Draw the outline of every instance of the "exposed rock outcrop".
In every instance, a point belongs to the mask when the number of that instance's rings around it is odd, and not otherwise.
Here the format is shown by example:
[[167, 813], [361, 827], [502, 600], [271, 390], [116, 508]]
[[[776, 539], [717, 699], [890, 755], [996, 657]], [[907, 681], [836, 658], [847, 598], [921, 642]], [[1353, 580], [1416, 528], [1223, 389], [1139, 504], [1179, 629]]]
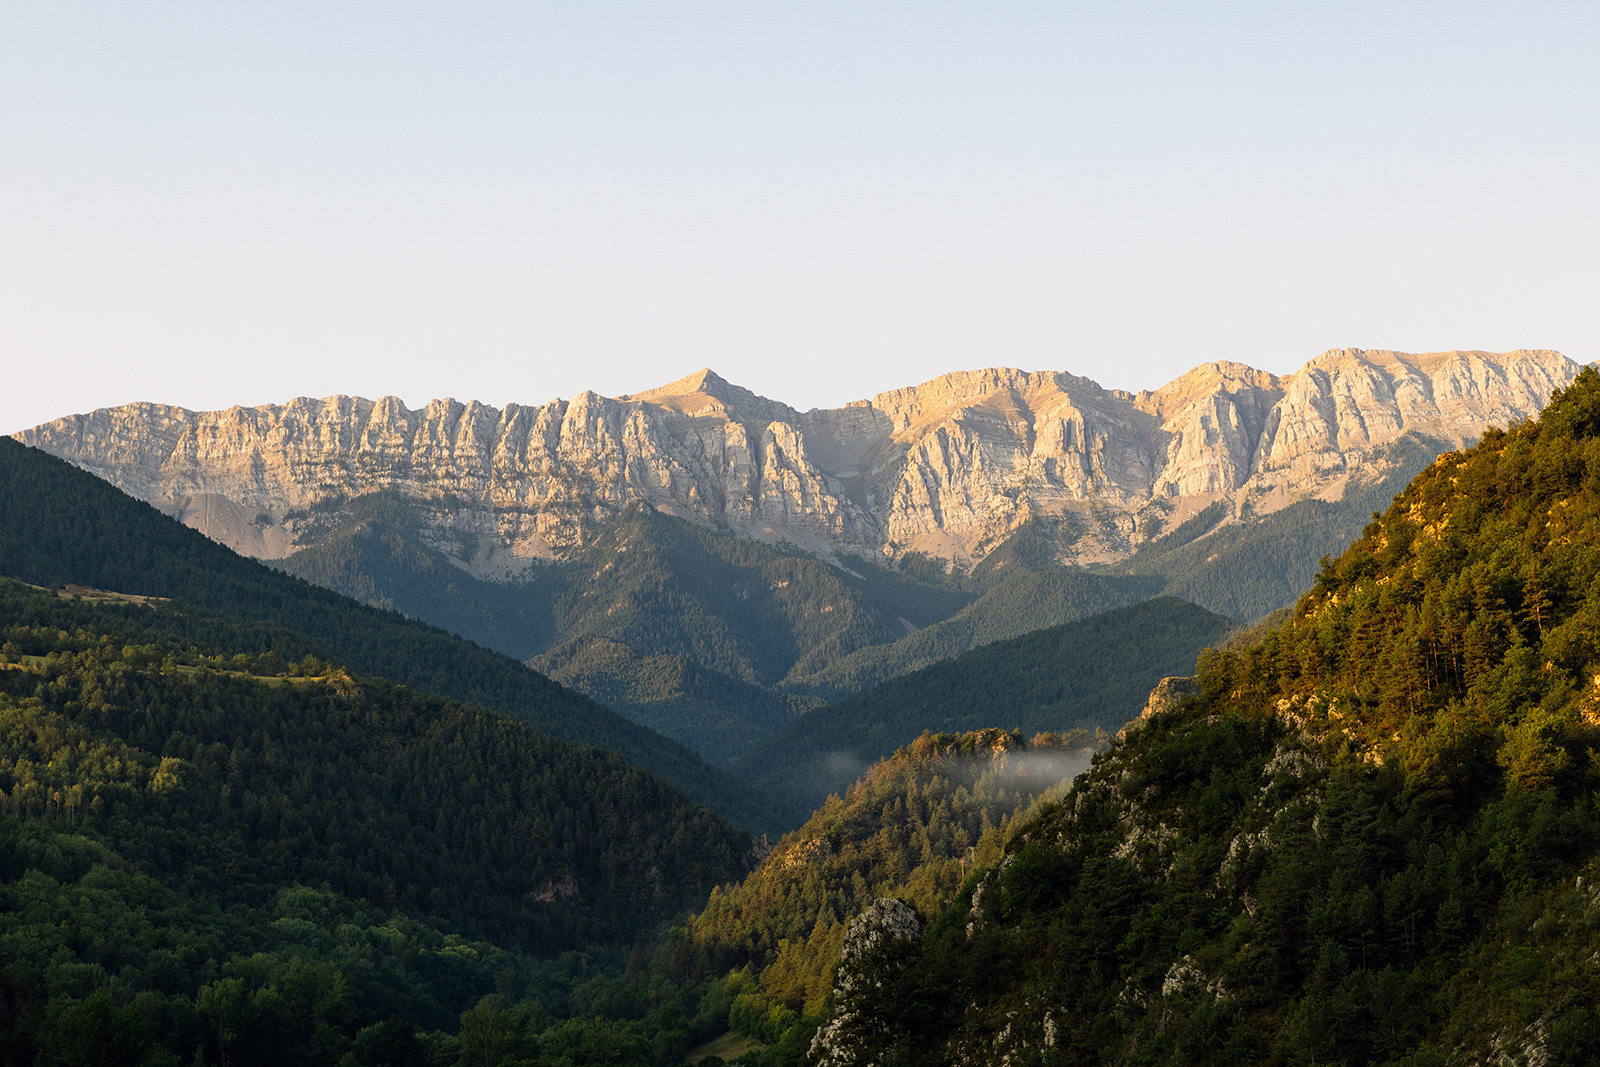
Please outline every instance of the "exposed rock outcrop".
[[1198, 677], [1189, 676], [1173, 676], [1162, 679], [1151, 692], [1139, 717], [1132, 722], [1129, 726], [1142, 725], [1155, 716], [1179, 707], [1189, 700], [1200, 695], [1201, 687]]
[[1170, 676], [1160, 680], [1150, 693], [1139, 715], [1126, 723], [1117, 733], [1118, 740], [1125, 740], [1129, 732], [1146, 727], [1155, 716], [1174, 710], [1202, 692], [1199, 678], [1191, 676]]
[[467, 570], [501, 581], [585, 542], [603, 522], [633, 502], [758, 539], [790, 542], [821, 553], [898, 557], [912, 550], [960, 561], [979, 560], [1032, 516], [1075, 512], [1098, 532], [1063, 551], [1080, 562], [1121, 557], [1162, 528], [1222, 500], [1231, 520], [1247, 505], [1259, 514], [1308, 496], [1338, 497], [1348, 478], [1374, 472], [1384, 446], [1413, 431], [1457, 445], [1537, 411], [1579, 368], [1555, 351], [1406, 353], [1332, 350], [1283, 378], [1234, 363], [1206, 363], [1154, 392], [1126, 393], [1070, 374], [997, 368], [957, 373], [834, 409], [801, 412], [733, 385], [707, 370], [649, 392], [611, 399], [589, 393], [532, 407], [438, 400], [412, 411], [395, 398], [337, 397], [207, 413], [142, 402], [64, 418], [18, 433], [18, 439], [76, 463], [246, 554], [281, 559], [312, 537], [314, 508], [383, 489], [422, 503], [430, 542]]
[[834, 985], [834, 1014], [814, 1035], [808, 1061], [820, 1067], [868, 1067], [881, 1062], [901, 1036], [882, 1016], [882, 1001], [902, 965], [905, 951], [922, 940], [923, 924], [915, 910], [900, 900], [882, 897], [871, 904], [847, 926]]

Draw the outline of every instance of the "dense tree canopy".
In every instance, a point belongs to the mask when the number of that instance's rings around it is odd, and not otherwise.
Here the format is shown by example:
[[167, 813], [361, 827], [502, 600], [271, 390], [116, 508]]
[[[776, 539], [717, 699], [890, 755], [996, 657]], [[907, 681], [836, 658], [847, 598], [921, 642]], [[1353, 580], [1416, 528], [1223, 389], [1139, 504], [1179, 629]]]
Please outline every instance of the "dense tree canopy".
[[[131, 1026], [170, 1052], [236, 1055], [278, 1029], [311, 1060], [317, 1040], [347, 1050], [362, 1025], [398, 1014], [411, 1026], [446, 1027], [506, 975], [521, 989], [538, 958], [647, 938], [749, 864], [751, 839], [613, 754], [548, 738], [523, 723], [330, 666], [310, 654], [291, 664], [276, 651], [230, 654], [174, 640], [160, 623], [183, 624], [169, 605], [92, 598], [0, 583], [0, 972], [16, 1008], [5, 1041], [52, 1050], [68, 1019], [95, 1012], [106, 1027]], [[233, 1038], [206, 1034], [207, 1014], [232, 1017]], [[140, 998], [136, 1016], [121, 1017], [128, 997]], [[259, 1053], [284, 1061], [269, 1041]]]
[[793, 824], [795, 817], [727, 773], [708, 766], [689, 750], [555, 683], [512, 659], [393, 612], [375, 609], [237, 555], [87, 473], [9, 438], [0, 437], [0, 575], [48, 587], [75, 584], [124, 593], [173, 598], [217, 614], [272, 623], [305, 636], [355, 670], [522, 718], [553, 736], [613, 750], [677, 785], [685, 793], [745, 827], [763, 831]]
[[924, 668], [803, 716], [751, 750], [735, 765], [739, 772], [778, 798], [808, 811], [820, 805], [829, 793], [844, 791], [862, 770], [928, 730], [955, 733], [994, 726], [1019, 729], [1028, 734], [1078, 729], [1114, 731], [1138, 714], [1152, 688], [1164, 676], [1189, 674], [1201, 649], [1222, 642], [1236, 624], [1189, 603], [1170, 598], [1159, 598], [970, 650], [957, 658]]
[[1474, 449], [1440, 457], [1321, 574], [1289, 619], [1247, 647], [1202, 658], [1200, 696], [1132, 732], [1059, 802], [1014, 829], [1003, 860], [966, 884], [880, 1002], [884, 1032], [920, 1035], [894, 1051], [900, 1062], [1423, 1064], [1501, 1061], [1583, 1065], [1600, 1059], [1600, 980], [1592, 963], [1600, 949], [1599, 715], [1600, 670], [1600, 374], [1589, 368], [1536, 421], [1488, 433]]
[[1095, 742], [1086, 732], [1037, 735], [1028, 743], [1018, 734], [992, 729], [958, 734], [926, 734], [871, 768], [844, 797], [834, 796], [799, 830], [786, 836], [772, 856], [738, 886], [716, 891], [689, 929], [697, 943], [733, 951], [732, 960], [751, 968], [754, 986], [744, 997], [762, 997], [760, 1016], [772, 1019], [752, 1031], [776, 1043], [788, 1028], [824, 1011], [847, 922], [878, 897], [899, 897], [932, 914], [949, 903], [971, 869], [999, 860], [1009, 829], [1039, 798], [1063, 789], [1073, 774], [1085, 768]]

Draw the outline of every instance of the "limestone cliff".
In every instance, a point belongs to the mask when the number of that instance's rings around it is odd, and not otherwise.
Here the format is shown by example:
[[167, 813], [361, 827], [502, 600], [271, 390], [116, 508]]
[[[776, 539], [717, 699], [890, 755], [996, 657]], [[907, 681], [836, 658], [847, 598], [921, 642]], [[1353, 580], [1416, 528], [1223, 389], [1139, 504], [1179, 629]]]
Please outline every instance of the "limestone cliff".
[[16, 434], [20, 440], [72, 461], [248, 555], [281, 559], [315, 535], [314, 515], [352, 497], [383, 489], [413, 498], [428, 517], [424, 536], [462, 567], [502, 580], [585, 542], [599, 526], [633, 502], [758, 539], [789, 542], [826, 554], [902, 555], [913, 550], [962, 561], [979, 560], [1033, 515], [1077, 513], [1086, 532], [1064, 555], [1082, 561], [1119, 558], [1160, 530], [1219, 500], [1235, 518], [1246, 505], [1259, 514], [1307, 496], [1337, 497], [1348, 479], [1373, 473], [1385, 444], [1414, 431], [1457, 444], [1536, 412], [1579, 366], [1554, 351], [1410, 353], [1332, 350], [1283, 378], [1234, 363], [1205, 364], [1153, 392], [1127, 393], [1067, 373], [990, 369], [952, 374], [835, 409], [801, 412], [733, 385], [707, 370], [647, 392], [609, 399], [589, 392], [537, 406], [494, 407], [445, 399], [411, 411], [394, 397], [297, 399], [283, 405], [201, 412], [141, 402], [60, 419]]

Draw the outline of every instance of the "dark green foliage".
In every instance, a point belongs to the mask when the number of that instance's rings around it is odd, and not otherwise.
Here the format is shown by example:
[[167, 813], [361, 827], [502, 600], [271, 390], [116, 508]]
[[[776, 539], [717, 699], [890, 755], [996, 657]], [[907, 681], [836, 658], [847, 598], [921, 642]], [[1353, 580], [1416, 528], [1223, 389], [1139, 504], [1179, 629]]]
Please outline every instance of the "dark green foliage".
[[973, 868], [999, 860], [1010, 827], [1042, 796], [1058, 795], [1073, 774], [1087, 768], [1092, 739], [1085, 734], [1034, 737], [1033, 742], [993, 729], [956, 735], [926, 733], [875, 766], [843, 798], [833, 797], [801, 828], [785, 837], [771, 857], [739, 885], [716, 890], [690, 929], [695, 940], [747, 968], [749, 988], [741, 994], [745, 1021], [735, 1012], [734, 1029], [774, 1044], [792, 1027], [814, 1027], [825, 1006], [848, 922], [879, 897], [896, 897], [930, 913], [950, 903]]
[[[613, 754], [548, 738], [518, 721], [333, 668], [311, 654], [292, 664], [281, 653], [308, 642], [267, 625], [208, 617], [203, 625], [231, 647], [276, 639], [276, 648], [254, 655], [192, 644], [193, 609], [0, 583], [0, 936], [0, 1063], [171, 1063], [173, 1050], [241, 1063], [429, 1063], [458, 1040], [417, 1028], [454, 1030], [458, 1014], [501, 986], [521, 988], [543, 972], [535, 957], [575, 947], [635, 943], [746, 867], [751, 839]], [[571, 1012], [602, 1010], [569, 1001], [577, 982], [555, 981]]]
[[983, 590], [964, 580], [960, 573], [947, 573], [944, 563], [918, 554], [912, 554], [901, 559], [893, 568], [877, 564], [868, 558], [848, 557], [844, 561], [849, 569], [848, 581], [862, 590], [875, 609], [886, 616], [919, 628], [925, 628], [954, 615], [973, 601]]
[[[897, 571], [849, 558], [847, 570], [799, 553], [696, 526], [643, 508], [631, 508], [571, 560], [542, 567], [522, 584], [508, 586], [475, 580], [419, 542], [409, 504], [386, 494], [343, 503], [325, 521], [329, 528], [315, 544], [279, 564], [293, 573], [356, 598], [449, 626], [491, 646], [528, 659], [530, 665], [722, 764], [780, 728], [792, 714], [982, 645], [1149, 598], [1161, 589], [1161, 578], [1100, 575], [1059, 567], [1021, 533], [968, 576], [914, 559]], [[651, 680], [642, 686], [632, 676], [638, 669]]]
[[[1124, 563], [1092, 568], [1061, 567], [1057, 559], [1085, 529], [1071, 516], [1043, 516], [1028, 522], [970, 572], [945, 573], [935, 562], [912, 556], [895, 573], [852, 560], [864, 577], [858, 582], [834, 572], [815, 572], [846, 588], [859, 588], [869, 609], [882, 617], [890, 610], [922, 629], [907, 635], [872, 638], [839, 656], [842, 645], [797, 661], [777, 685], [781, 692], [834, 701], [978, 647], [1165, 594], [1188, 600], [1231, 618], [1252, 620], [1290, 603], [1310, 583], [1323, 555], [1339, 552], [1356, 537], [1374, 509], [1385, 506], [1399, 487], [1439, 453], [1443, 443], [1411, 435], [1389, 446], [1373, 461], [1396, 464], [1391, 474], [1370, 483], [1354, 482], [1340, 502], [1302, 501], [1265, 517], [1218, 528], [1227, 506], [1218, 501], [1159, 537]], [[761, 728], [750, 724], [748, 697], [714, 697], [699, 703], [672, 696], [659, 708], [599, 697], [673, 736], [725, 758], [758, 740]], [[694, 530], [695, 541], [711, 554], [726, 553], [742, 542]], [[704, 574], [709, 585], [758, 593], [758, 586], [690, 567], [684, 573]], [[638, 556], [635, 567], [647, 560], [665, 576], [686, 565], [680, 555]], [[605, 682], [557, 673], [559, 677], [597, 696]], [[655, 515], [639, 536], [649, 542], [673, 522]], [[608, 621], [603, 624], [623, 642], [641, 640]], [[786, 648], [793, 637], [773, 631], [764, 639]], [[691, 618], [708, 618], [718, 610], [683, 608]], [[598, 554], [585, 564], [598, 576], [606, 565]], [[758, 556], [776, 551], [758, 546], [744, 550]], [[964, 721], [968, 727], [990, 721], [979, 716]], [[612, 603], [595, 592], [596, 604]]]
[[557, 628], [562, 634], [606, 637], [646, 655], [678, 655], [730, 677], [756, 685], [790, 687], [859, 648], [894, 640], [907, 632], [897, 617], [867, 594], [889, 584], [881, 574], [872, 583], [808, 556], [705, 529], [640, 508], [631, 508], [565, 571], [566, 578], [550, 591]]
[[[1290, 621], [1241, 654], [1217, 658], [1211, 675], [1258, 707], [1280, 700], [1313, 725], [1343, 730], [1382, 759], [1466, 790], [1576, 788], [1592, 773], [1584, 739], [1595, 718], [1590, 693], [1600, 660], [1595, 640], [1600, 571], [1600, 438], [1574, 438], [1538, 422], [1488, 433], [1476, 449], [1445, 455], [1414, 481], [1341, 557], [1326, 563]], [[1570, 423], [1567, 405], [1582, 406], [1600, 381], [1589, 371], [1551, 401], [1552, 428]]]
[[[1074, 568], [1055, 567], [1040, 571], [1001, 567], [979, 578], [960, 584], [982, 584], [986, 589], [975, 601], [951, 617], [890, 644], [867, 647], [791, 685], [799, 691], [836, 700], [929, 665], [948, 660], [970, 650], [1082, 618], [1117, 607], [1136, 604], [1160, 593], [1161, 579], [1093, 574]], [[980, 717], [968, 726], [990, 721]]]
[[[938, 622], [970, 602], [975, 594], [951, 584], [941, 571], [920, 578], [852, 559], [849, 571], [798, 552], [716, 532], [639, 507], [630, 508], [570, 560], [539, 567], [524, 581], [507, 585], [473, 579], [419, 539], [413, 505], [390, 494], [375, 494], [335, 506], [310, 545], [277, 566], [356, 599], [441, 624], [513, 656], [721, 764], [780, 727], [792, 713], [821, 702], [824, 695], [844, 695], [857, 683], [812, 683], [811, 679], [857, 650], [890, 644], [916, 627]], [[654, 683], [640, 686], [630, 676], [638, 666]]]
[[1169, 532], [1164, 533], [1149, 542], [1147, 550], [1157, 553], [1168, 552], [1187, 545], [1215, 528], [1228, 514], [1229, 508], [1223, 501], [1214, 501]]
[[948, 616], [972, 597], [939, 584], [907, 580], [865, 563], [859, 576], [804, 554], [710, 530], [634, 505], [569, 560], [539, 567], [526, 582], [509, 586], [475, 580], [419, 542], [410, 504], [383, 493], [343, 505], [320, 541], [281, 564], [288, 570], [353, 597], [449, 625], [478, 640], [524, 659], [596, 637], [626, 646], [641, 656], [677, 656], [747, 684], [770, 687], [867, 645], [895, 640], [906, 632], [901, 615], [926, 623]]
[[1020, 571], [1038, 572], [1059, 568], [1061, 558], [1071, 552], [1076, 542], [1090, 530], [1091, 525], [1098, 525], [1101, 532], [1110, 532], [1114, 525], [1111, 514], [1092, 505], [1089, 518], [1069, 512], [1033, 515], [967, 573], [956, 570], [963, 584], [979, 592], [986, 592], [1007, 575]]
[[814, 808], [829, 794], [845, 790], [862, 770], [929, 729], [954, 733], [998, 723], [1025, 731], [1114, 730], [1138, 714], [1151, 689], [1163, 676], [1189, 674], [1201, 649], [1220, 642], [1235, 624], [1196, 606], [1173, 598], [1160, 598], [980, 648], [893, 680], [831, 706], [811, 711], [745, 755], [736, 766], [741, 774], [797, 807]]
[[[544, 952], [632, 937], [688, 905], [742, 864], [749, 839], [613, 754], [551, 739], [514, 720], [334, 669], [322, 677], [255, 677], [254, 665], [153, 644], [129, 644], [92, 629], [66, 631], [14, 623], [5, 630], [7, 654], [24, 662], [0, 672], [0, 784], [8, 788], [11, 814], [61, 817], [63, 825], [84, 828], [126, 860], [188, 894], [243, 908], [266, 907], [288, 876], [521, 950]], [[5, 599], [8, 617], [50, 614], [50, 593], [18, 594], [13, 584]]]
[[42, 1067], [78, 1067], [91, 1064], [97, 1067], [134, 1067], [144, 1062], [152, 1047], [143, 1014], [132, 1002], [118, 1007], [106, 989], [100, 988], [81, 1001], [64, 1001], [50, 1014], [40, 1036], [38, 1063]]
[[413, 503], [397, 494], [379, 492], [345, 502], [329, 514], [306, 517], [320, 522], [317, 532], [308, 531], [311, 544], [272, 566], [312, 583], [373, 606], [423, 620], [520, 660], [536, 649], [547, 645], [554, 635], [546, 597], [531, 595], [523, 588], [479, 579], [446, 561], [443, 555], [420, 542]]
[[219, 614], [261, 620], [300, 633], [356, 670], [519, 717], [553, 736], [611, 749], [679, 786], [691, 798], [712, 807], [738, 823], [759, 830], [785, 825], [793, 818], [735, 778], [707, 765], [686, 749], [554, 683], [516, 661], [397, 614], [367, 607], [239, 556], [123, 494], [120, 490], [59, 460], [7, 438], [0, 438], [0, 575], [40, 585], [77, 584], [135, 594], [173, 598]]
[[896, 1049], [901, 1062], [1116, 1064], [1591, 1062], [1600, 1043], [1593, 1007], [1600, 999], [1600, 699], [1600, 422], [1600, 374], [1589, 368], [1552, 400], [1542, 421], [1488, 433], [1475, 449], [1439, 458], [1338, 559], [1328, 560], [1290, 618], [1239, 649], [1206, 653], [1200, 665], [1201, 696], [1133, 731], [1060, 801], [1012, 832], [1006, 860], [984, 872], [934, 923], [890, 1008], [925, 1025], [917, 1041]]
[[[1594, 1040], [1586, 1007], [1600, 991], [1580, 962], [1600, 947], [1594, 899], [1573, 889], [1576, 871], [1593, 878], [1600, 825], [1594, 805], [1510, 794], [1478, 803], [1326, 747], [1305, 747], [1276, 720], [1201, 708], [1162, 716], [1104, 759], [1052, 810], [1012, 831], [1009, 855], [939, 922], [925, 944], [908, 1010], [939, 1023], [928, 1062], [946, 1062], [959, 1051], [979, 1064], [1042, 1042], [1049, 1014], [1058, 1063], [1394, 1062], [1464, 1045], [1480, 1055], [1495, 1034], [1582, 1051]], [[1506, 865], [1507, 854], [1540, 873], [1532, 879]], [[1549, 1028], [1542, 1037], [1526, 1029], [1543, 1016]]]
[[581, 637], [530, 661], [532, 667], [557, 678], [634, 720], [677, 740], [717, 765], [724, 765], [820, 701], [789, 696], [735, 679], [703, 666], [684, 655], [641, 655], [627, 646], [607, 638]]

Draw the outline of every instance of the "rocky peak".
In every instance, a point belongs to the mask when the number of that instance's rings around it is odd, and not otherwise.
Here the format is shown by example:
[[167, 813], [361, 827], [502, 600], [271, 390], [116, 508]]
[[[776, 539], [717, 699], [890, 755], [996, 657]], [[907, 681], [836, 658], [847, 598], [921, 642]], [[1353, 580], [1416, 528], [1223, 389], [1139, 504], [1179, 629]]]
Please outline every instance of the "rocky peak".
[[1218, 394], [1233, 396], [1243, 395], [1282, 396], [1281, 379], [1268, 372], [1257, 370], [1241, 363], [1226, 361], [1215, 361], [1200, 365], [1154, 391], [1142, 391], [1131, 398], [1137, 406], [1166, 420], [1185, 408], [1204, 401]]
[[962, 562], [980, 559], [1032, 516], [1080, 512], [1092, 533], [1070, 550], [1079, 562], [1118, 558], [1150, 534], [1221, 501], [1231, 521], [1247, 504], [1259, 514], [1311, 495], [1338, 496], [1347, 480], [1371, 474], [1385, 446], [1410, 431], [1460, 445], [1490, 426], [1532, 416], [1578, 366], [1551, 351], [1407, 353], [1336, 348], [1282, 378], [1232, 361], [1205, 363], [1154, 391], [1131, 394], [1068, 373], [999, 367], [957, 372], [836, 408], [802, 412], [727, 382], [708, 368], [655, 389], [612, 399], [590, 392], [536, 406], [494, 406], [445, 398], [411, 411], [397, 398], [332, 397], [205, 413], [143, 402], [71, 416], [17, 434], [18, 439], [68, 459], [248, 554], [275, 559], [294, 551], [310, 533], [300, 513], [323, 502], [388, 490], [416, 500], [459, 565], [489, 577], [512, 578], [536, 559], [569, 552], [632, 502], [758, 539], [789, 542], [820, 553], [897, 557], [911, 550]]
[[619, 401], [642, 404], [687, 415], [720, 415], [749, 423], [779, 421], [793, 423], [799, 415], [795, 409], [761, 396], [745, 388], [732, 384], [709, 368], [702, 369], [674, 382], [640, 393], [618, 397]]

